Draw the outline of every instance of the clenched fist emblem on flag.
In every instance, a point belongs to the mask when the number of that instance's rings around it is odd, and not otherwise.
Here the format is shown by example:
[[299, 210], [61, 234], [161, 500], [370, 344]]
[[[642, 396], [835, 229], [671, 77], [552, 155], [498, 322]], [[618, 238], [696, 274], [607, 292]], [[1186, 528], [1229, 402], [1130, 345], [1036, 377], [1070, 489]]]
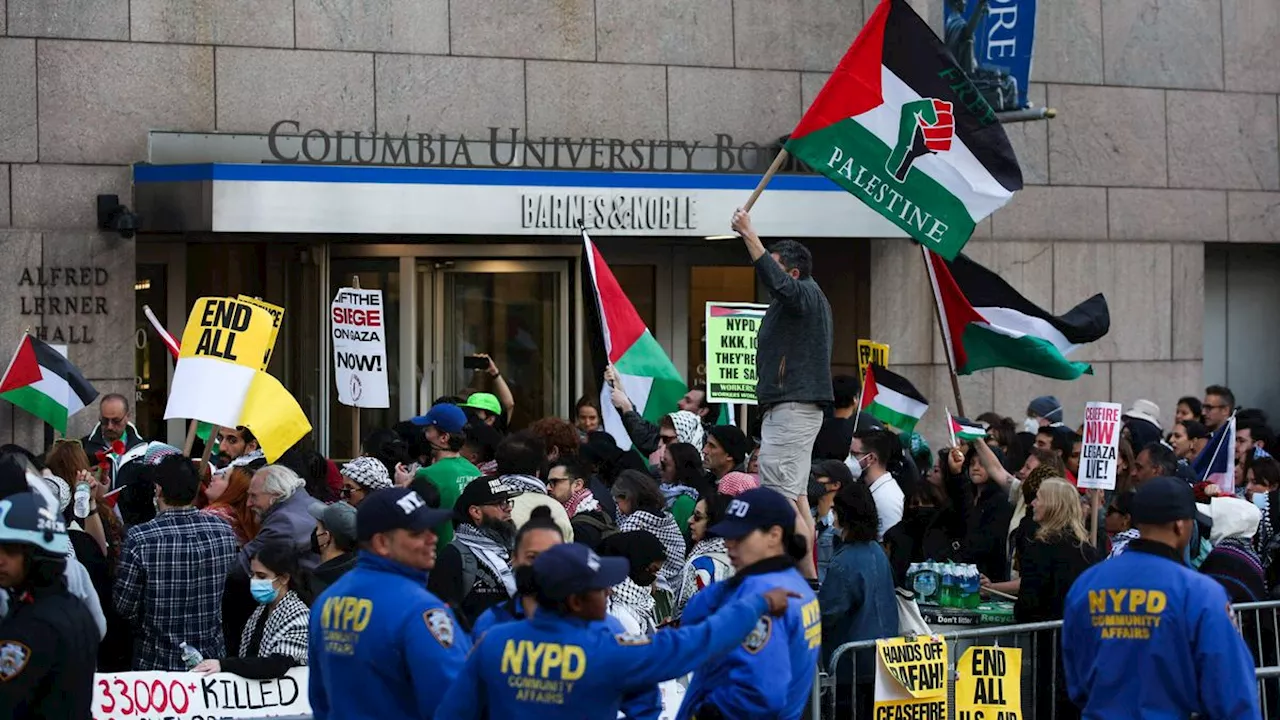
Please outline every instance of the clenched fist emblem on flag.
[[904, 182], [912, 165], [916, 159], [927, 154], [945, 152], [950, 149], [955, 130], [952, 102], [923, 97], [922, 99], [905, 103], [902, 107], [898, 141], [886, 164], [886, 168], [898, 182]]

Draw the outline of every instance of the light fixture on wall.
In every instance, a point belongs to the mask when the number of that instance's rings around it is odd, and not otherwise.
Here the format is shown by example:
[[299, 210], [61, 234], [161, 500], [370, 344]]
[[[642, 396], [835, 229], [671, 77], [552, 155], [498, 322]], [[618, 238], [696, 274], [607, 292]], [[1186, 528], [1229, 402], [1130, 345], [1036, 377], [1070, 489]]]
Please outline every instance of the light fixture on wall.
[[126, 240], [133, 239], [141, 223], [141, 217], [120, 202], [117, 195], [102, 194], [97, 196], [97, 216], [99, 229], [117, 232], [121, 238]]

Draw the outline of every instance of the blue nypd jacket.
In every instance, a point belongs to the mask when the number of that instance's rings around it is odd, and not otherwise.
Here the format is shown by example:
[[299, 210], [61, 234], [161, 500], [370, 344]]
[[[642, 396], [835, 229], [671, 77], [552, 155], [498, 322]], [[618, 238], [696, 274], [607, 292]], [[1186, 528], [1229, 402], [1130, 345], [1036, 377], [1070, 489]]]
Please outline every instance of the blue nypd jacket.
[[1227, 595], [1219, 583], [1184, 566], [1179, 552], [1161, 543], [1138, 539], [1129, 542], [1124, 554], [1091, 567], [1076, 580], [1066, 598], [1062, 636], [1064, 672], [1068, 694], [1087, 720], [1183, 720], [1196, 712], [1205, 720], [1260, 718], [1253, 660], [1233, 619]]
[[542, 720], [615, 720], [624, 695], [691, 672], [708, 655], [720, 654], [742, 642], [768, 608], [766, 600], [759, 594], [731, 604], [705, 622], [675, 630], [663, 630], [651, 636], [620, 635], [603, 622], [590, 622], [542, 610], [529, 620], [493, 626], [475, 645], [463, 669], [437, 711], [436, 720], [480, 720], [484, 718], [538, 718]]
[[308, 660], [310, 671], [309, 696], [315, 720], [339, 719], [430, 718], [465, 662], [471, 644], [449, 608], [426, 589], [427, 573], [361, 550], [356, 566], [318, 596], [311, 609]]
[[[656, 685], [625, 696], [621, 704], [621, 711], [626, 720], [659, 720], [662, 712], [662, 701], [661, 694]], [[478, 618], [472, 630], [473, 643], [478, 643], [487, 631], [496, 626], [525, 619], [524, 608], [517, 597], [490, 608]], [[604, 622], [611, 632], [617, 635], [625, 634], [625, 629], [614, 616], [607, 616]]]
[[756, 596], [772, 588], [782, 587], [801, 595], [801, 599], [792, 599], [785, 615], [778, 618], [759, 616], [757, 626], [746, 640], [725, 654], [711, 653], [708, 660], [695, 671], [676, 720], [693, 718], [706, 703], [716, 706], [724, 717], [739, 720], [795, 720], [801, 717], [811, 694], [821, 646], [821, 612], [815, 595], [787, 556], [764, 560], [740, 571], [732, 579], [712, 585], [693, 596], [685, 608], [681, 623], [698, 622], [710, 614], [742, 597]]

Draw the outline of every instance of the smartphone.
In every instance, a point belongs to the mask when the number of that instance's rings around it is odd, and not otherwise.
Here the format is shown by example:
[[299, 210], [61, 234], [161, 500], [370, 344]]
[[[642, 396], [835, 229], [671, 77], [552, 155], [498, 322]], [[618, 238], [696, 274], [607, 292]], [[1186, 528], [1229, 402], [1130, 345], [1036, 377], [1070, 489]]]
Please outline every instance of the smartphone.
[[487, 358], [474, 356], [464, 356], [463, 365], [464, 369], [483, 370], [489, 369], [489, 361]]

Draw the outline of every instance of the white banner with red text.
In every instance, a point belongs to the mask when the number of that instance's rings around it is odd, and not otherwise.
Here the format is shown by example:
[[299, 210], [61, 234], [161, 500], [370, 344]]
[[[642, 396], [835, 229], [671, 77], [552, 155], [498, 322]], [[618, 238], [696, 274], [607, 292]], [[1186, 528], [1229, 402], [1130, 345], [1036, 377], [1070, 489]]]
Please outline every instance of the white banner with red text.
[[186, 672], [140, 672], [100, 673], [96, 675], [92, 711], [93, 720], [220, 720], [225, 719], [312, 716], [307, 692], [309, 673], [306, 667], [291, 668], [283, 677], [258, 680], [245, 678], [229, 673], [203, 675]]

